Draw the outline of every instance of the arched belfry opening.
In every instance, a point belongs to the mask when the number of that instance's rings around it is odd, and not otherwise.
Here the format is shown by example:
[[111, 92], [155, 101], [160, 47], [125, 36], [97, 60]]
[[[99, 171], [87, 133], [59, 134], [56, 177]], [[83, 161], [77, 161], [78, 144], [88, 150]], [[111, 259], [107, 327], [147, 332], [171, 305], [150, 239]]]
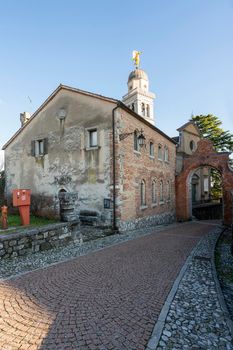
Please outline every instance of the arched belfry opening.
[[[176, 212], [178, 221], [183, 221], [192, 219], [193, 213], [193, 195], [196, 195], [195, 200], [198, 198], [197, 187], [198, 180], [202, 177], [203, 181], [203, 192], [201, 193], [203, 203], [205, 199], [206, 194], [206, 201], [212, 200], [211, 196], [213, 196], [213, 189], [211, 194], [211, 185], [214, 189], [214, 180], [213, 176], [218, 176], [221, 184], [221, 198], [218, 199], [222, 206], [222, 217], [224, 224], [230, 225], [232, 222], [233, 208], [233, 171], [229, 164], [229, 152], [223, 152], [219, 153], [214, 150], [211, 141], [202, 139], [197, 144], [197, 149], [191, 154], [184, 157], [181, 170], [176, 177]], [[201, 176], [199, 168], [204, 172]], [[208, 178], [208, 180], [204, 180], [204, 178]]]

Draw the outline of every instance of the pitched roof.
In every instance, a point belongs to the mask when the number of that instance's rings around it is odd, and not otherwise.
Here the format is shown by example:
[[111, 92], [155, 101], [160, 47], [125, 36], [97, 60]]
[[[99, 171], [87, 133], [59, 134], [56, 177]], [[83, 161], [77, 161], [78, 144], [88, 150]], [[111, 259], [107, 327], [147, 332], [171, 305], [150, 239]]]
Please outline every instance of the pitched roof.
[[179, 132], [185, 129], [187, 126], [192, 125], [193, 125], [198, 133], [198, 135], [200, 135], [200, 131], [196, 124], [194, 123], [196, 122], [189, 120], [191, 121], [189, 121], [177, 129], [178, 132], [179, 130]]
[[111, 102], [126, 110], [129, 113], [142, 122], [156, 131], [170, 141], [170, 142], [175, 143], [169, 136], [164, 133], [159, 129], [147, 121], [142, 117], [127, 107], [122, 101], [108, 97], [97, 94], [83, 90], [71, 87], [62, 84], [61, 83], [45, 101], [35, 112], [28, 121], [28, 122], [21, 127], [7, 142], [2, 148], [4, 151], [12, 141], [25, 129], [38, 114], [57, 94], [58, 92], [62, 90], [66, 90], [82, 94], [88, 96], [104, 100], [105, 101]]
[[26, 124], [25, 124], [8, 140], [6, 144], [3, 145], [2, 150], [5, 150], [6, 147], [23, 131], [38, 114], [57, 94], [58, 92], [62, 90], [66, 90], [74, 92], [93, 97], [107, 101], [112, 102], [117, 104], [118, 100], [90, 92], [83, 90], [71, 87], [61, 84], [53, 91], [53, 92], [44, 102], [34, 113], [31, 117]]

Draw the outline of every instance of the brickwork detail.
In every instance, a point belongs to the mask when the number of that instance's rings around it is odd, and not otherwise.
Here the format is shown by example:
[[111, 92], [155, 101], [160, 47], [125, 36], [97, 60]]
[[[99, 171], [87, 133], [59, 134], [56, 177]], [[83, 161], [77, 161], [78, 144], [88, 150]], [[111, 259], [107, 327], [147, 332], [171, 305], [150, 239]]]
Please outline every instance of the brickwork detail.
[[[174, 143], [167, 137], [155, 129], [122, 110], [121, 110], [116, 121], [117, 128], [116, 135], [116, 177], [117, 181], [116, 185], [117, 195], [117, 219], [118, 227], [122, 230], [158, 224], [171, 222], [172, 217], [174, 221], [175, 201], [175, 160], [176, 148]], [[146, 145], [136, 151], [134, 149], [134, 130], [142, 131], [146, 139]], [[142, 180], [145, 186], [145, 203], [141, 202], [141, 187]], [[159, 159], [158, 149], [160, 145], [162, 149], [162, 158]], [[163, 196], [161, 196], [160, 182], [163, 181]], [[121, 140], [119, 138], [119, 134], [128, 135], [127, 137]], [[156, 184], [156, 190], [153, 196], [153, 180]], [[150, 143], [153, 143], [153, 154], [150, 153]], [[167, 153], [165, 157], [165, 149]]]

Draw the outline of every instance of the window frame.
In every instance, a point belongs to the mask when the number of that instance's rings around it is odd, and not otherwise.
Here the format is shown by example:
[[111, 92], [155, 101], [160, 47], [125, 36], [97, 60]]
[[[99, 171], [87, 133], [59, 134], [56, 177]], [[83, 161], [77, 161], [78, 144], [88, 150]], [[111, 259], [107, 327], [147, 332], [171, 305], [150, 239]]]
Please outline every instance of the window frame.
[[138, 139], [138, 134], [136, 130], [135, 130], [133, 135], [134, 137], [134, 152], [139, 153], [140, 153], [140, 147]]
[[154, 158], [155, 153], [154, 148], [154, 142], [152, 141], [150, 141], [149, 146], [149, 154], [150, 158]]
[[168, 163], [169, 161], [169, 150], [167, 146], [165, 146], [164, 149], [164, 161]]
[[146, 198], [146, 182], [143, 178], [140, 183], [140, 208], [143, 209], [147, 207]]
[[162, 145], [160, 144], [158, 144], [158, 160], [163, 161], [163, 152]]
[[170, 202], [171, 200], [171, 181], [169, 180], [167, 180], [167, 202]]
[[160, 188], [159, 195], [159, 200], [160, 204], [163, 204], [164, 202], [164, 186], [163, 181], [161, 178], [159, 185], [159, 190]]
[[48, 152], [48, 138], [37, 138], [39, 139], [32, 140], [31, 143], [31, 156], [38, 158], [45, 156]]
[[158, 195], [156, 194], [158, 194], [157, 185], [157, 181], [158, 180], [154, 179], [152, 181], [151, 193], [152, 199], [152, 206], [157, 206], [158, 199]]
[[[100, 148], [99, 143], [99, 131], [98, 127], [95, 126], [91, 127], [85, 128], [85, 150], [94, 150]], [[96, 132], [96, 144], [92, 144], [91, 141], [91, 134], [94, 132]]]

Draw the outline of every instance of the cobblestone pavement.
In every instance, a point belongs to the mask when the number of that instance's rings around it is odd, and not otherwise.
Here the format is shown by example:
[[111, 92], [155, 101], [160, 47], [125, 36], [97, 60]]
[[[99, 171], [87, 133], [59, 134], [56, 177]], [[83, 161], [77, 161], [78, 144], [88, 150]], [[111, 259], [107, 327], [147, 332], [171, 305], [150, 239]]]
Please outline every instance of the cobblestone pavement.
[[[0, 350], [24, 350], [28, 349], [53, 350], [73, 349], [86, 350], [92, 349], [105, 350], [139, 350], [145, 348], [162, 307], [176, 277], [190, 252], [204, 234], [213, 229], [213, 225], [192, 223], [187, 223], [169, 227], [158, 232], [98, 251], [64, 262], [1, 281], [0, 286]], [[52, 252], [46, 252], [48, 257]], [[114, 244], [116, 237], [112, 237]]]
[[156, 349], [159, 350], [165, 349], [169, 350], [184, 349], [200, 350], [203, 349], [222, 349], [233, 350], [233, 340], [231, 332], [232, 324], [224, 304], [221, 303], [221, 291], [218, 290], [219, 285], [215, 275], [215, 269], [213, 266], [213, 253], [215, 245], [221, 231], [219, 228], [207, 235], [200, 241], [187, 262], [187, 268], [181, 280], [178, 288], [169, 309], [168, 313], [164, 317], [163, 327], [158, 333], [158, 326], [154, 329], [153, 334], [146, 350]]

